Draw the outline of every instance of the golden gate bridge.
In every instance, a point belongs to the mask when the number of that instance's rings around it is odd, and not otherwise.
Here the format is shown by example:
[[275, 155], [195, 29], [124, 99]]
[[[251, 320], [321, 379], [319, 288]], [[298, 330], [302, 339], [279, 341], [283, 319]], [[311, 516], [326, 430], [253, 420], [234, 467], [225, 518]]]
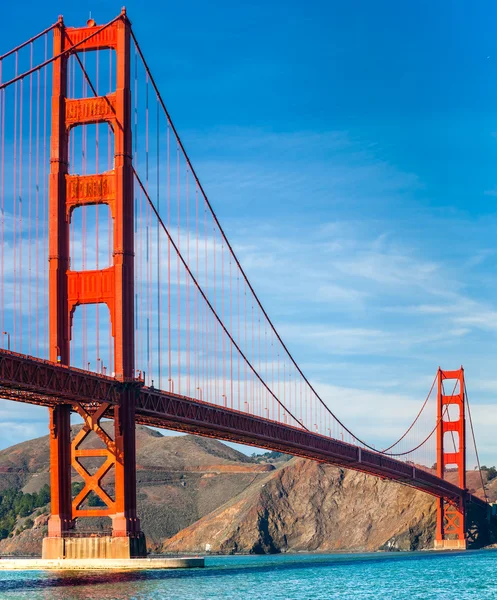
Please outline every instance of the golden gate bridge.
[[[110, 517], [113, 532], [97, 541], [97, 556], [118, 558], [144, 556], [147, 550], [136, 508], [135, 423], [217, 438], [297, 455], [403, 483], [438, 497], [436, 548], [463, 549], [475, 536], [475, 519], [467, 517], [469, 508], [476, 510], [482, 528], [488, 513], [483, 481], [479, 495], [466, 487], [466, 441], [474, 439], [463, 369], [438, 372], [426, 399], [408, 429], [394, 442], [380, 450], [357, 435], [334, 414], [341, 398], [325, 399], [318, 393], [286, 346], [250, 282], [193, 168], [124, 10], [105, 26], [90, 19], [84, 27], [67, 27], [62, 19], [0, 57], [0, 325], [5, 348], [0, 349], [0, 398], [48, 407], [50, 418], [50, 465], [51, 515], [43, 549], [45, 558], [85, 557], [85, 530], [78, 525], [89, 517]], [[83, 421], [82, 429], [71, 439], [71, 413], [77, 413]], [[84, 481], [84, 487], [72, 498], [71, 479], [73, 471]], [[101, 427], [103, 418], [114, 419], [113, 436]], [[99, 436], [100, 448], [85, 446], [89, 436]], [[104, 506], [89, 505], [88, 499], [95, 494]], [[101, 462], [95, 470], [87, 465], [89, 458]]]

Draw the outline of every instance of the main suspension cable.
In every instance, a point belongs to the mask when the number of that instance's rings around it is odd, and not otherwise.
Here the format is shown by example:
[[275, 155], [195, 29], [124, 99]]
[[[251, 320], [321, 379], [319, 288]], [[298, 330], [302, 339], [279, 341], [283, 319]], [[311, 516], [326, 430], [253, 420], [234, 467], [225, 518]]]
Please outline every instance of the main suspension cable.
[[302, 422], [297, 419], [294, 415], [279, 399], [269, 387], [236, 342], [210, 301], [191, 270], [170, 233], [165, 225], [138, 174], [133, 167], [133, 172], [140, 187], [167, 237], [169, 241], [188, 274], [209, 308], [215, 318], [236, 349], [259, 381], [276, 401], [295, 421], [298, 425], [307, 431], [310, 431]]
[[[146, 72], [155, 91], [158, 99], [163, 109], [169, 124], [175, 136], [196, 183], [215, 222], [242, 276], [253, 296], [262, 313], [266, 319], [271, 329], [297, 371], [309, 387], [316, 398], [326, 410], [341, 427], [359, 443], [373, 451], [381, 454], [386, 452], [378, 450], [354, 434], [334, 413], [328, 406], [317, 392], [298, 364], [282, 339], [256, 293], [230, 243], [207, 196], [203, 187], [187, 153], [180, 137], [173, 123], [170, 115], [146, 60], [132, 28], [130, 28], [131, 35]], [[396, 442], [392, 447], [399, 443]]]
[[430, 390], [422, 406], [414, 420], [409, 427], [401, 437], [395, 442], [385, 449], [381, 450], [381, 453], [386, 453], [401, 442], [407, 435], [412, 429], [420, 417], [426, 406], [433, 391], [435, 384], [437, 380], [438, 374], [436, 374], [434, 379]]
[[59, 25], [59, 22], [57, 22], [52, 25], [33, 37], [16, 47], [4, 54], [0, 56], [0, 61], [17, 52], [38, 39], [51, 31]]
[[[433, 383], [429, 393], [417, 415], [409, 427], [399, 439], [384, 450], [379, 450], [358, 437], [336, 416], [322, 399], [301, 369], [280, 336], [257, 295], [239, 261], [210, 203], [188, 156], [163, 100], [136, 38], [131, 28], [131, 35], [135, 43], [137, 51], [142, 61], [149, 80], [152, 85], [169, 124], [197, 185], [216, 224], [244, 280], [277, 339], [302, 378], [320, 403], [342, 428], [359, 443], [377, 453], [393, 456], [403, 456], [411, 453], [420, 448], [433, 434], [437, 427], [438, 423], [425, 440], [413, 449], [400, 453], [389, 453], [388, 451], [400, 443], [412, 429], [420, 417], [432, 393], [436, 378]], [[180, 260], [214, 316], [234, 346], [257, 378], [278, 403], [301, 427], [308, 430], [273, 392], [243, 352], [228, 330], [224, 323], [198, 282], [171, 236], [160, 215], [136, 171], [133, 167], [135, 177], [147, 200]], [[78, 54], [74, 53], [80, 67], [93, 94], [97, 97], [97, 92]], [[72, 44], [71, 51], [85, 41], [83, 40], [77, 44]], [[122, 16], [119, 16], [104, 27], [107, 27]], [[119, 122], [117, 126], [123, 126]]]
[[[161, 227], [166, 234], [170, 243], [187, 272], [215, 318], [221, 327], [241, 356], [245, 361], [255, 376], [277, 402], [294, 420], [298, 425], [307, 431], [309, 430], [279, 399], [269, 387], [244, 353], [227, 328], [194, 275], [162, 219], [149, 194], [134, 167], [132, 167], [135, 178], [153, 211]], [[75, 53], [78, 63], [93, 94], [97, 97], [97, 91], [91, 80], [83, 63]]]
[[[122, 14], [120, 14], [105, 25], [99, 28], [88, 36], [65, 50], [23, 73], [16, 76], [7, 82], [0, 84], [0, 90], [1, 90], [23, 79], [47, 66], [58, 59], [68, 54], [73, 53], [75, 49], [84, 44], [91, 39], [109, 27], [117, 21], [124, 18]], [[55, 26], [61, 26], [61, 21], [60, 20]]]

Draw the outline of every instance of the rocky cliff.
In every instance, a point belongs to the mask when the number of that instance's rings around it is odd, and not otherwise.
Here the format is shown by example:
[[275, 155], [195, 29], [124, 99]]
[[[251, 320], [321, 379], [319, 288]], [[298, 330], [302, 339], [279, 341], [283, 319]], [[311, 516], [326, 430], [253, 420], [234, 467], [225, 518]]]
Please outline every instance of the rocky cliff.
[[300, 459], [294, 459], [209, 514], [164, 542], [163, 549], [168, 552], [205, 551], [207, 543], [214, 553], [246, 552], [261, 553], [288, 551], [332, 551], [343, 550], [366, 551], [382, 549], [414, 550], [431, 546], [435, 522], [435, 503], [433, 498], [404, 486], [381, 480], [359, 473]]

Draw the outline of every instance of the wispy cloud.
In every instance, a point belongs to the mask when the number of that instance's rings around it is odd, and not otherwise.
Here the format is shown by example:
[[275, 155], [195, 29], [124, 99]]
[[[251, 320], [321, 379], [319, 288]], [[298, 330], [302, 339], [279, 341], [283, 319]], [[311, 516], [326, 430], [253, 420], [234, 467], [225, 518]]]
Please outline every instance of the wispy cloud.
[[[425, 396], [438, 366], [453, 368], [464, 362], [469, 381], [474, 380], [474, 397], [477, 432], [485, 439], [485, 449], [492, 452], [491, 432], [482, 415], [482, 406], [490, 407], [497, 390], [490, 382], [495, 371], [488, 349], [496, 345], [497, 307], [491, 293], [483, 293], [481, 285], [495, 259], [482, 234], [488, 223], [469, 219], [456, 210], [442, 213], [419, 204], [418, 197], [425, 187], [415, 174], [403, 171], [384, 158], [379, 147], [343, 132], [312, 132], [274, 133], [261, 130], [225, 129], [201, 134], [189, 132], [185, 137], [187, 145], [202, 149], [202, 155], [193, 157], [203, 182], [248, 276], [293, 354], [322, 392], [323, 397], [345, 422], [356, 426], [366, 439], [370, 431], [379, 445], [394, 438], [415, 414]], [[459, 246], [450, 244], [464, 233], [472, 237], [471, 251], [464, 251], [461, 259]], [[30, 431], [12, 433], [19, 440]]]
[[[497, 307], [482, 285], [495, 255], [486, 243], [488, 223], [451, 208], [441, 211], [416, 200], [425, 187], [415, 174], [402, 172], [380, 157], [378, 147], [353, 139], [345, 132], [312, 136], [307, 132], [292, 134], [239, 130], [210, 134], [210, 148], [224, 148], [214, 159], [200, 162], [200, 173], [225, 214], [226, 227], [252, 282], [298, 360], [315, 379], [342, 390], [355, 390], [347, 404], [373, 406], [371, 419], [382, 413], [385, 392], [411, 392], [421, 398], [439, 364], [450, 369], [464, 363], [469, 380], [493, 376], [492, 361], [484, 348], [494, 346], [497, 327]], [[482, 386], [475, 390], [473, 402], [490, 402], [495, 392], [492, 386]], [[258, 199], [252, 207], [259, 219], [251, 219], [248, 197], [266, 200], [270, 210], [261, 212]], [[304, 177], [307, 187], [301, 181], [299, 152], [305, 157]], [[233, 213], [232, 206], [243, 207], [243, 218]], [[378, 393], [372, 396], [366, 381], [367, 377]], [[205, 136], [191, 136], [200, 145]], [[239, 186], [238, 173], [245, 173]], [[363, 387], [353, 387], [358, 379]]]

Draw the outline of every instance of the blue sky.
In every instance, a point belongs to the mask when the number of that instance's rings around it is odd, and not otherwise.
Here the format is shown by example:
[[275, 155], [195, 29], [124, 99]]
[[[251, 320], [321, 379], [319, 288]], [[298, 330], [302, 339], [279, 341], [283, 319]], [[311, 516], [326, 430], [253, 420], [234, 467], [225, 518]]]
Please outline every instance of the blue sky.
[[[438, 365], [448, 369], [464, 365], [484, 462], [496, 464], [497, 306], [495, 289], [497, 204], [497, 44], [497, 6], [492, 2], [364, 2], [193, 2], [185, 3], [127, 2], [128, 15], [178, 129], [205, 188], [258, 293], [297, 358], [324, 394], [341, 399], [333, 409], [368, 439], [388, 441], [403, 429], [426, 395]], [[9, 49], [63, 14], [68, 25], [83, 25], [90, 9], [98, 23], [110, 20], [121, 7], [108, 1], [65, 3], [48, 0], [43, 3], [11, 3], [2, 9], [1, 51]], [[46, 414], [5, 403], [0, 408], [1, 420], [13, 425], [4, 446], [46, 432]]]

